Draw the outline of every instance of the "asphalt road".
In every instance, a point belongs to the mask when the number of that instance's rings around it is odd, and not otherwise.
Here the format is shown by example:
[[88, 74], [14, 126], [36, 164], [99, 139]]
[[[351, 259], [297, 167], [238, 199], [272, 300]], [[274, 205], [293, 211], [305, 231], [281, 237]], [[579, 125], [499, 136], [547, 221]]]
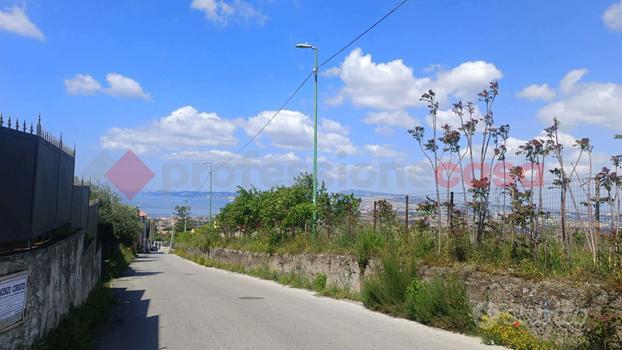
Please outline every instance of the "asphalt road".
[[276, 283], [216, 269], [203, 267], [173, 255], [149, 254], [137, 258], [126, 275], [114, 282], [115, 295], [119, 302], [115, 309], [113, 322], [98, 337], [96, 349], [316, 349], [452, 349], [463, 350], [496, 348], [481, 344], [480, 339], [435, 329], [407, 320], [395, 318], [368, 310], [358, 303], [315, 296], [312, 292], [282, 286]]

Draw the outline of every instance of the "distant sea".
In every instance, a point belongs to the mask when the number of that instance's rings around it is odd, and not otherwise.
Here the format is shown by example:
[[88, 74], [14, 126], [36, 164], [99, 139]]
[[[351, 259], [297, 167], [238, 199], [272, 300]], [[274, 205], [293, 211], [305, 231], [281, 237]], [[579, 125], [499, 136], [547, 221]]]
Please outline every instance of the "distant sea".
[[[185, 191], [174, 192], [164, 191], [157, 191], [153, 192], [141, 192], [128, 203], [137, 206], [139, 205], [141, 210], [145, 211], [150, 217], [165, 217], [172, 216], [173, 210], [176, 205], [183, 205], [187, 203], [191, 208], [191, 216], [203, 216], [207, 217], [209, 214], [209, 192]], [[212, 199], [212, 212], [215, 216], [219, 211], [223, 207], [234, 199], [237, 194], [233, 192], [213, 192]]]

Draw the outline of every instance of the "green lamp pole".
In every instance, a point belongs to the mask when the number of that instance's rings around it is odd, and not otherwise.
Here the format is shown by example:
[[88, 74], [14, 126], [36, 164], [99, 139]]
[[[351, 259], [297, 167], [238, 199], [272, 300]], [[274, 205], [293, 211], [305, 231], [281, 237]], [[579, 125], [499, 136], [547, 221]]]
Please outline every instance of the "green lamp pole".
[[318, 48], [308, 43], [304, 43], [296, 45], [296, 48], [305, 49], [312, 49], [314, 52], [315, 60], [313, 73], [315, 82], [314, 101], [314, 144], [313, 167], [313, 192], [312, 196], [313, 206], [313, 235], [317, 237], [317, 183], [318, 185], [317, 176], [317, 138], [318, 94]]
[[212, 167], [213, 165], [211, 161], [203, 162], [203, 164], [205, 164], [209, 165], [209, 182], [210, 180], [209, 188], [209, 223], [211, 227], [212, 221], [212, 183], [213, 169]]

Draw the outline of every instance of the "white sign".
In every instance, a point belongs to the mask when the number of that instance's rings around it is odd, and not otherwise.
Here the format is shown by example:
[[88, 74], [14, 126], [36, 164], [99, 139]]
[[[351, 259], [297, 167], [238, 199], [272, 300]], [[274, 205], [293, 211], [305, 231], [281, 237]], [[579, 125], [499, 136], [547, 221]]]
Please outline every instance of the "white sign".
[[20, 273], [0, 278], [0, 329], [1, 329], [20, 321], [23, 315], [26, 301], [28, 280], [28, 273]]

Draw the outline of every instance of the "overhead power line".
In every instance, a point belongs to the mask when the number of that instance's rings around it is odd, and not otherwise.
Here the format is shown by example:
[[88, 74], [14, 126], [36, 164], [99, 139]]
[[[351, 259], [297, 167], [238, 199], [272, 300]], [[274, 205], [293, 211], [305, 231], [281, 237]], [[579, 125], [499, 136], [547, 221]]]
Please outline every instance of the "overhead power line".
[[288, 97], [281, 106], [263, 126], [235, 153], [222, 163], [216, 166], [214, 170], [217, 170], [228, 163], [241, 153], [248, 145], [252, 143], [267, 126], [282, 112], [289, 103], [307, 82], [313, 74], [311, 71], [307, 76]]
[[403, 0], [399, 3], [387, 13], [377, 21], [364, 31], [328, 58], [319, 65], [320, 68], [327, 64], [360, 39], [382, 22], [389, 17], [407, 2], [409, 0]]
[[[294, 90], [275, 113], [272, 116], [251, 138], [232, 155], [226, 160], [216, 165], [211, 173], [223, 167], [237, 157], [238, 157], [243, 150], [250, 145], [285, 108], [314, 74], [311, 71], [306, 77]], [[388, 12], [378, 20], [365, 30], [337, 51], [327, 59], [322, 62], [317, 68], [321, 68], [338, 56], [368, 33], [402, 7], [408, 0], [402, 0]], [[206, 178], [198, 189], [200, 189], [205, 185], [207, 178]]]

